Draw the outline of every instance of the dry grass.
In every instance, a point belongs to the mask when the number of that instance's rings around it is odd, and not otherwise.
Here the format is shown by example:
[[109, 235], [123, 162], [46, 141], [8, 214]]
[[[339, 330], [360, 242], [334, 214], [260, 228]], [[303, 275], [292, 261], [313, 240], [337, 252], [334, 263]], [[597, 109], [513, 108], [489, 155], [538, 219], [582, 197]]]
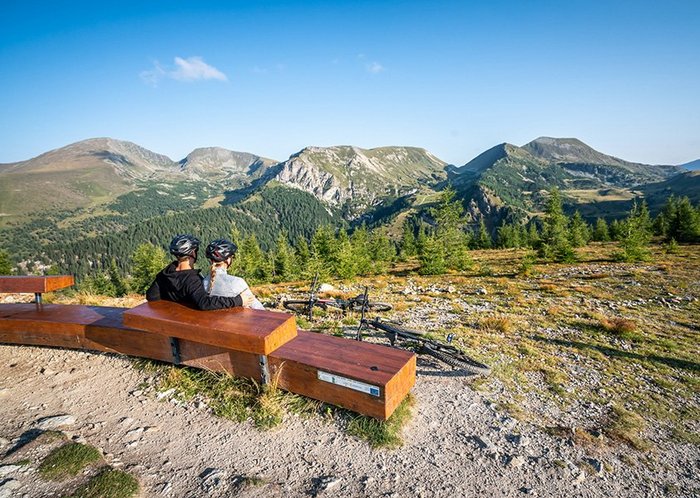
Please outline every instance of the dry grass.
[[638, 328], [636, 321], [630, 319], [619, 317], [614, 317], [610, 318], [601, 318], [599, 322], [601, 327], [605, 330], [617, 334], [628, 334], [637, 330]]
[[482, 318], [478, 323], [478, 327], [483, 330], [490, 331], [499, 332], [505, 334], [512, 332], [514, 328], [514, 324], [512, 320], [507, 316], [493, 316], [491, 317]]
[[646, 421], [638, 414], [628, 410], [618, 405], [614, 405], [608, 424], [603, 431], [611, 438], [628, 444], [638, 450], [643, 451], [647, 451], [652, 448], [649, 442], [642, 438], [642, 434], [647, 425]]
[[[666, 254], [663, 248], [652, 247], [653, 263], [623, 264], [610, 260], [617, 244], [594, 244], [580, 250], [581, 262], [574, 264], [537, 264], [540, 279], [517, 274], [517, 269], [527, 251], [473, 251], [474, 268], [464, 273], [430, 277], [394, 273], [377, 284], [374, 276], [343, 283], [350, 288], [348, 295], [358, 295], [366, 284], [373, 300], [391, 302], [395, 309], [381, 316], [427, 330], [456, 333], [459, 347], [490, 364], [493, 374], [471, 385], [516, 416], [544, 426], [564, 425], [560, 413], [567, 412], [567, 425], [573, 420], [584, 432], [574, 431], [568, 436], [575, 444], [596, 445], [602, 440], [593, 429], [602, 427], [603, 443], [620, 442], [643, 450], [649, 443], [642, 439], [644, 431], [666, 434], [692, 444], [698, 444], [691, 431], [700, 414], [695, 397], [700, 387], [700, 342], [699, 338], [700, 306], [684, 297], [700, 298], [700, 246], [683, 246], [683, 255]], [[318, 313], [311, 322], [299, 318], [300, 325], [330, 332], [353, 326], [350, 313], [344, 318], [334, 313]], [[310, 282], [271, 284], [260, 291], [271, 296], [307, 294]], [[400, 294], [409, 282], [425, 289], [455, 286], [455, 292], [432, 297], [424, 293], [408, 296]], [[590, 412], [607, 413], [612, 403], [628, 408], [614, 410], [609, 417], [591, 418]], [[260, 393], [253, 388], [245, 417], [250, 417]], [[579, 400], [597, 405], [597, 410], [568, 409], [580, 405]], [[478, 263], [490, 267], [494, 276], [479, 276]], [[399, 264], [394, 270], [414, 271], [416, 267]], [[106, 304], [106, 299], [84, 296], [98, 304]], [[483, 287], [487, 293], [474, 292]]]

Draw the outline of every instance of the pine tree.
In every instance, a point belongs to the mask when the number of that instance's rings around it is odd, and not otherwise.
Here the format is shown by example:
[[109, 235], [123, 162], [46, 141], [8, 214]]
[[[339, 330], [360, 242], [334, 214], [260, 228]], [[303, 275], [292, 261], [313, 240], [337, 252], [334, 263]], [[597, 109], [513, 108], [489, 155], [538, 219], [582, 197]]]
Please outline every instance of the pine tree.
[[372, 269], [372, 265], [370, 251], [370, 236], [364, 224], [363, 224], [354, 231], [351, 237], [352, 252], [354, 259], [355, 272], [359, 275], [367, 275], [371, 273]]
[[676, 233], [670, 232], [670, 236], [680, 242], [695, 242], [700, 240], [700, 211], [693, 207], [688, 197], [682, 197], [678, 203], [676, 215], [677, 221], [674, 225]]
[[487, 229], [483, 216], [480, 219], [478, 233], [475, 242], [475, 247], [482, 249], [490, 249], [492, 246], [492, 239]]
[[229, 269], [229, 273], [233, 273], [246, 279], [256, 283], [265, 281], [269, 277], [272, 272], [267, 259], [258, 242], [256, 235], [253, 233], [244, 238], [239, 246], [237, 255], [234, 259], [236, 266], [232, 265]]
[[354, 277], [357, 273], [355, 262], [356, 262], [353, 252], [353, 247], [347, 234], [344, 228], [341, 228], [338, 232], [337, 238], [335, 244], [335, 249], [333, 256], [332, 263], [333, 273], [341, 278], [345, 279]]
[[522, 233], [522, 225], [509, 224], [504, 220], [497, 230], [497, 243], [500, 248], [515, 248], [522, 247], [521, 239]]
[[609, 226], [609, 231], [611, 240], [615, 241], [619, 241], [621, 239], [624, 227], [624, 223], [617, 219], [614, 219]]
[[425, 249], [425, 246], [427, 242], [427, 235], [424, 224], [420, 224], [417, 235], [416, 240], [416, 253], [419, 255], [423, 253]]
[[109, 274], [106, 272], [100, 272], [91, 274], [84, 278], [78, 287], [82, 291], [98, 295], [112, 297], [116, 297], [116, 290], [113, 283], [110, 278]]
[[426, 236], [419, 258], [421, 263], [419, 273], [425, 275], [438, 275], [446, 273], [447, 268], [445, 257], [445, 247], [441, 240], [436, 235]]
[[127, 294], [128, 290], [126, 285], [122, 277], [119, 272], [116, 261], [114, 258], [111, 261], [108, 272], [108, 276], [112, 287], [113, 287], [113, 293], [112, 297], [122, 297]]
[[610, 241], [610, 235], [609, 231], [608, 226], [604, 218], [596, 218], [595, 228], [593, 229], [592, 238], [595, 241], [602, 242], [606, 242]]
[[334, 234], [334, 230], [329, 225], [325, 225], [318, 228], [311, 239], [311, 251], [321, 259], [328, 262], [333, 261], [336, 257], [337, 245], [337, 241]]
[[640, 203], [635, 200], [633, 204], [628, 217], [624, 222], [620, 238], [620, 245], [621, 251], [614, 255], [616, 260], [628, 262], [644, 261], [649, 259], [650, 253], [647, 247], [651, 239], [652, 234], [648, 208], [644, 200]]
[[547, 202], [544, 224], [538, 251], [539, 256], [543, 258], [560, 262], [571, 262], [576, 261], [577, 257], [571, 245], [567, 232], [568, 219], [563, 212], [562, 200], [558, 189], [553, 189]]
[[308, 267], [311, 256], [309, 246], [306, 239], [301, 235], [299, 235], [296, 241], [294, 249], [300, 275], [306, 278], [309, 278], [308, 271]]
[[449, 186], [441, 194], [437, 207], [431, 209], [430, 213], [436, 222], [436, 227], [433, 234], [434, 241], [442, 246], [441, 250], [444, 257], [444, 263], [447, 269], [463, 270], [471, 266], [471, 259], [468, 252], [469, 244], [469, 238], [464, 229], [466, 222], [464, 215], [464, 209], [459, 200], [455, 199], [456, 192]]
[[667, 198], [666, 202], [654, 221], [654, 229], [655, 233], [661, 236], [666, 240], [675, 237], [676, 233], [671, 233], [677, 231], [672, 229], [672, 225], [677, 219], [678, 204], [677, 199], [673, 194]]
[[417, 254], [416, 239], [413, 226], [407, 219], [403, 224], [403, 231], [402, 233], [400, 254], [402, 259], [407, 259], [416, 255]]
[[529, 224], [527, 232], [527, 246], [533, 248], [538, 247], [540, 243], [541, 237], [540, 239], [540, 234], [538, 230], [537, 224], [533, 219]]
[[589, 225], [583, 218], [578, 210], [577, 210], [569, 221], [569, 240], [573, 248], [584, 247], [589, 242], [591, 235]]
[[307, 266], [308, 276], [310, 278], [317, 274], [323, 279], [328, 278], [333, 272], [333, 266], [332, 261], [336, 259], [337, 243], [332, 228], [326, 224], [318, 228], [312, 237], [310, 245], [310, 258]]
[[396, 250], [393, 243], [385, 232], [376, 228], [370, 235], [369, 246], [369, 250], [371, 266], [371, 270], [373, 274], [384, 274], [388, 271], [390, 264], [393, 260], [396, 254]]
[[145, 293], [148, 288], [154, 280], [157, 273], [163, 269], [168, 263], [168, 257], [164, 250], [149, 243], [145, 243], [138, 246], [131, 258], [132, 264], [131, 279], [130, 286], [133, 292], [140, 293]]
[[280, 232], [277, 239], [277, 242], [274, 254], [273, 269], [273, 281], [278, 282], [283, 282], [293, 280], [296, 276], [298, 272], [293, 250], [289, 245], [287, 236], [285, 232]]
[[12, 272], [12, 263], [8, 252], [4, 250], [0, 250], [0, 275], [10, 275]]

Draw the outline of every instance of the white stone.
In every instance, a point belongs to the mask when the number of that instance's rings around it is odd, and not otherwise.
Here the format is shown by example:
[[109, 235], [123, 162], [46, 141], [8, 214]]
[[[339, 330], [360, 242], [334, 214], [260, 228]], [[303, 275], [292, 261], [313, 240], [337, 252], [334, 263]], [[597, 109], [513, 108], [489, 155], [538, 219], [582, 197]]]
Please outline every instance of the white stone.
[[17, 465], [7, 464], [9, 465], [0, 465], [0, 477], [4, 477], [10, 474], [11, 473], [21, 469], [21, 466]]
[[13, 496], [13, 492], [18, 489], [20, 485], [19, 481], [12, 479], [6, 481], [0, 485], [0, 498], [10, 498]]
[[55, 416], [47, 417], [41, 419], [37, 422], [36, 427], [42, 430], [50, 430], [65, 426], [72, 425], [76, 423], [76, 418], [71, 415], [59, 415]]

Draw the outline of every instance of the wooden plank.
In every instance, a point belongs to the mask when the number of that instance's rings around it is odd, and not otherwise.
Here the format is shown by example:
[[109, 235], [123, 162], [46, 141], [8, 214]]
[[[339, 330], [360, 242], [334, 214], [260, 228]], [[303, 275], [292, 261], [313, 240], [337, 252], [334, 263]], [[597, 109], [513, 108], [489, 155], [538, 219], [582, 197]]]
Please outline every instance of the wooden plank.
[[[383, 420], [388, 418], [415, 384], [416, 364], [415, 354], [400, 349], [308, 332], [300, 331], [296, 337], [269, 355], [271, 374], [278, 377], [278, 386], [286, 390], [336, 405]], [[318, 378], [323, 376], [341, 382], [336, 384]], [[371, 390], [368, 386], [374, 386], [379, 390], [376, 395], [364, 390]], [[352, 381], [361, 382], [352, 387]]]
[[240, 308], [235, 308], [212, 311], [199, 311], [174, 302], [162, 300], [154, 302], [148, 302], [124, 312], [124, 325], [133, 328], [167, 336], [174, 337], [248, 353], [268, 354], [297, 335], [295, 318], [290, 314]]
[[85, 306], [20, 304], [1, 304], [0, 311], [0, 342], [17, 344], [40, 345], [78, 349], [83, 349], [83, 343], [85, 324], [99, 320], [103, 315]]
[[41, 293], [50, 292], [75, 285], [74, 284], [74, 277], [70, 275], [53, 275], [49, 276], [0, 276], [0, 293]]
[[[59, 347], [117, 353], [172, 363], [174, 359], [169, 337], [126, 327], [123, 323], [124, 308], [72, 305], [0, 304], [0, 343]], [[259, 355], [234, 351], [223, 348], [185, 340], [179, 340], [181, 363], [188, 366], [229, 373], [234, 376], [249, 377], [261, 382]]]
[[258, 382], [262, 382], [262, 377], [259, 362], [260, 355], [256, 354], [229, 350], [221, 347], [208, 345], [185, 340], [179, 340], [181, 358], [182, 364], [192, 367], [204, 369], [217, 372], [225, 372], [237, 377], [244, 377], [253, 379]]

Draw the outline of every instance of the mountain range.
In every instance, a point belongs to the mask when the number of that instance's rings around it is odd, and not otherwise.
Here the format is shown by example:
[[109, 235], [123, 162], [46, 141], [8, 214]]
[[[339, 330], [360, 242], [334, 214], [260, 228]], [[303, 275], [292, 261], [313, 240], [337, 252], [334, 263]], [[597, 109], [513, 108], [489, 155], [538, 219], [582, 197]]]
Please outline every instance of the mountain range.
[[700, 176], [682, 166], [639, 164], [601, 153], [575, 138], [540, 137], [522, 146], [505, 143], [495, 146], [460, 166], [448, 164], [424, 149], [413, 147], [385, 147], [366, 149], [353, 146], [307, 147], [281, 162], [251, 153], [233, 151], [217, 147], [197, 148], [179, 162], [130, 142], [106, 138], [84, 140], [21, 162], [0, 165], [0, 226], [18, 226], [49, 213], [69, 224], [72, 218], [124, 214], [124, 210], [154, 196], [161, 199], [164, 208], [149, 215], [160, 215], [184, 210], [226, 205], [241, 206], [270, 188], [295, 189], [309, 194], [304, 202], [316, 202], [339, 221], [379, 223], [389, 222], [403, 212], [414, 210], [435, 198], [435, 194], [449, 183], [454, 187], [474, 221], [483, 216], [492, 228], [504, 218], [526, 218], [541, 211], [547, 191], [553, 187], [561, 188], [568, 206], [581, 210], [588, 217], [622, 215], [633, 197], [648, 195], [654, 202], [653, 208], [670, 194], [689, 195], [694, 202], [700, 201]]

